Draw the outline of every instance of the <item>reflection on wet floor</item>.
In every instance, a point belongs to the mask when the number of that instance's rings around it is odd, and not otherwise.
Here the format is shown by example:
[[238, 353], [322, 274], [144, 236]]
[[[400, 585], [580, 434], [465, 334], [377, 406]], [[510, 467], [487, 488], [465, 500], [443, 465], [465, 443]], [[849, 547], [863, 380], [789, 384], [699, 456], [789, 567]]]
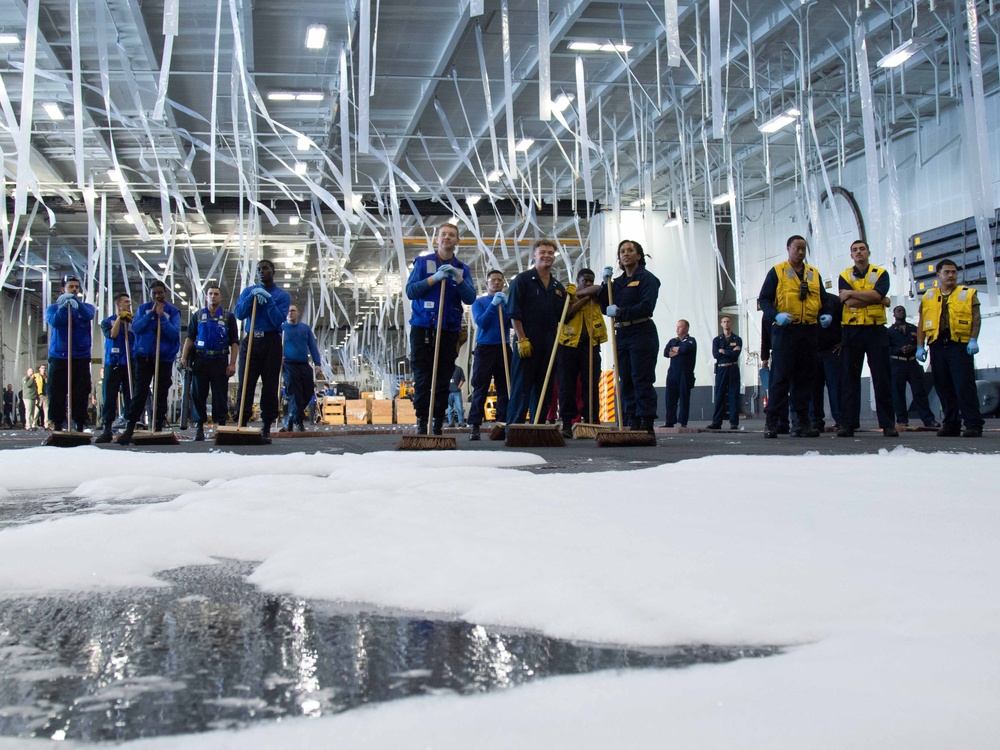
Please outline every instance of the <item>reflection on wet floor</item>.
[[104, 742], [235, 727], [280, 717], [331, 715], [363, 704], [443, 691], [478, 693], [513, 686], [550, 675], [573, 674], [608, 669], [680, 667], [776, 654], [776, 647], [738, 648], [700, 647], [642, 650], [576, 644], [525, 632], [512, 632], [461, 622], [352, 610], [327, 603], [264, 594], [243, 582], [253, 565], [228, 561], [217, 566], [181, 569], [165, 575], [169, 588], [72, 597], [0, 600], [0, 735]]

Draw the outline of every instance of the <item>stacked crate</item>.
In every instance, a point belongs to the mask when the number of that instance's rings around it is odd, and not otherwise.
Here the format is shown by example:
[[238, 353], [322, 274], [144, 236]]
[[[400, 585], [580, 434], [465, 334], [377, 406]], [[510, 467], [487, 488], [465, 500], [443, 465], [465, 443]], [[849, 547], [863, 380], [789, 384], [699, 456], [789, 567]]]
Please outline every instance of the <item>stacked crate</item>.
[[326, 396], [323, 401], [322, 422], [328, 425], [341, 425], [345, 424], [345, 407], [346, 399], [342, 396]]
[[391, 425], [393, 422], [393, 404], [391, 400], [387, 399], [369, 399], [371, 419], [371, 424], [376, 425]]
[[397, 424], [416, 424], [416, 417], [414, 407], [412, 400], [405, 398], [394, 399], [395, 413], [395, 420]]
[[362, 425], [369, 424], [370, 415], [369, 408], [370, 401], [366, 399], [358, 399], [356, 400], [345, 400], [345, 410], [346, 424], [351, 425]]

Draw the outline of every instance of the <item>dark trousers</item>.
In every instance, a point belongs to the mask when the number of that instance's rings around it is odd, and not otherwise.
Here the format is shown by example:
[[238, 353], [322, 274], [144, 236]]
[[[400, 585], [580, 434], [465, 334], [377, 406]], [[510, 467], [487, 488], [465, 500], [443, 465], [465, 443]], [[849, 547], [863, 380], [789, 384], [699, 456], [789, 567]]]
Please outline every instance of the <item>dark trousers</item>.
[[966, 428], [981, 429], [985, 422], [980, 412], [975, 377], [974, 357], [968, 354], [965, 343], [950, 341], [940, 343], [935, 341], [930, 346], [931, 367], [936, 391], [941, 403], [943, 416], [942, 421], [943, 426], [958, 427], [963, 419]]
[[667, 425], [672, 426], [678, 422], [683, 426], [687, 426], [689, 418], [690, 402], [690, 394], [694, 384], [688, 384], [688, 376], [683, 371], [672, 377], [668, 374], [666, 385], [666, 416], [665, 421]]
[[[139, 421], [146, 407], [147, 399], [152, 391], [156, 372], [156, 361], [155, 357], [137, 356], [132, 359], [135, 367], [134, 384], [134, 392], [127, 417], [128, 422], [133, 425]], [[154, 431], [161, 431], [166, 420], [167, 399], [172, 380], [173, 361], [161, 360], [159, 364], [159, 376], [156, 385], [156, 410], [153, 427]]]
[[[239, 426], [244, 426], [248, 423], [252, 414], [253, 399], [258, 379], [263, 383], [260, 401], [260, 409], [263, 426], [269, 428], [278, 416], [278, 391], [283, 353], [281, 335], [279, 331], [255, 331], [251, 351], [246, 380], [240, 387], [246, 389], [246, 396], [243, 400], [243, 412], [240, 416]], [[246, 363], [247, 336], [243, 338], [240, 349], [240, 362]]]
[[226, 371], [229, 360], [228, 356], [206, 357], [196, 353], [192, 369], [191, 382], [192, 391], [191, 398], [196, 424], [201, 425], [208, 421], [207, 404], [209, 389], [212, 393], [212, 419], [217, 426], [225, 425], [228, 417], [228, 384], [229, 378]]
[[716, 365], [715, 380], [715, 407], [712, 421], [713, 425], [721, 425], [728, 409], [728, 416], [730, 425], [735, 428], [739, 423], [739, 403], [741, 382], [738, 363], [725, 366]]
[[659, 341], [656, 326], [651, 320], [643, 323], [616, 329], [616, 349], [618, 357], [620, 400], [622, 413], [621, 418], [621, 426], [642, 427], [642, 420], [655, 420], [657, 413], [657, 399], [654, 386], [656, 365], [659, 352]]
[[768, 390], [769, 398], [766, 410], [766, 422], [771, 425], [778, 425], [778, 415], [790, 414], [792, 427], [803, 427], [809, 424], [809, 405], [816, 368], [818, 337], [817, 324], [790, 324], [785, 326], [772, 325], [772, 343], [771, 370]]
[[104, 432], [110, 432], [119, 412], [119, 394], [121, 394], [123, 404], [122, 413], [127, 415], [130, 408], [131, 393], [128, 375], [128, 368], [126, 364], [105, 365], [104, 372], [102, 417]]
[[[429, 413], [434, 366], [434, 357], [436, 329], [417, 327], [411, 327], [410, 336], [410, 360], [414, 378], [414, 391], [413, 398], [415, 415], [420, 420], [426, 420]], [[434, 413], [431, 418], [443, 423], [448, 404], [449, 385], [451, 377], [454, 372], [459, 332], [442, 330], [440, 349], [437, 362], [437, 377], [434, 398]]]
[[861, 382], [862, 367], [866, 357], [875, 394], [876, 410], [879, 427], [883, 429], [895, 427], [895, 420], [892, 405], [888, 334], [887, 328], [880, 325], [868, 325], [848, 326], [843, 327], [843, 337], [841, 354], [842, 372], [841, 380], [842, 418], [847, 427], [857, 426], [860, 422]]
[[[56, 431], [63, 430], [67, 422], [67, 368], [65, 359], [48, 358], [49, 382], [49, 415]], [[91, 363], [89, 359], [72, 359], [72, 422], [78, 430], [82, 430], [87, 421], [87, 416], [91, 391]]]
[[533, 349], [532, 356], [528, 358], [521, 358], [516, 347], [513, 350], [511, 392], [507, 418], [509, 424], [524, 424], [529, 411], [534, 421], [534, 416], [540, 412], [542, 416], [536, 421], [543, 424], [545, 415], [548, 411], [556, 375], [551, 375], [544, 395], [542, 391], [546, 373], [554, 342], [532, 341]]
[[[842, 365], [840, 354], [830, 349], [818, 352], [816, 370], [814, 377], [809, 411], [810, 425], [815, 428], [821, 430], [825, 428], [825, 409], [824, 386], [830, 402], [831, 415], [836, 425], [841, 426], [840, 382]], [[860, 425], [847, 425], [854, 428]]]
[[[599, 424], [597, 417], [599, 406], [598, 387], [600, 380], [601, 360], [599, 348], [591, 346], [588, 338], [575, 347], [559, 346], [557, 354], [559, 406], [560, 416], [564, 427], [569, 428], [579, 412], [583, 422], [590, 424]], [[582, 409], [578, 408], [577, 397], [577, 381], [582, 381]], [[593, 414], [590, 410], [593, 403]]]
[[308, 362], [290, 362], [285, 360], [283, 370], [283, 380], [288, 398], [288, 410], [284, 422], [286, 429], [290, 429], [294, 425], [300, 425], [304, 423], [304, 412], [314, 394], [315, 384], [313, 376], [313, 369]]
[[897, 423], [904, 425], [908, 424], [908, 411], [905, 387], [909, 384], [912, 395], [912, 400], [920, 418], [926, 426], [931, 426], [936, 420], [930, 407], [924, 383], [924, 370], [917, 362], [914, 356], [907, 359], [890, 359], [892, 383], [893, 403]]
[[[495, 383], [496, 399], [496, 422], [506, 422], [509, 397], [507, 385], [507, 375], [505, 371], [502, 344], [480, 344], [476, 346], [471, 384], [473, 390], [468, 421], [472, 425], [481, 425], [484, 418], [486, 400], [491, 380]], [[508, 347], [507, 352], [509, 362], [512, 356]]]

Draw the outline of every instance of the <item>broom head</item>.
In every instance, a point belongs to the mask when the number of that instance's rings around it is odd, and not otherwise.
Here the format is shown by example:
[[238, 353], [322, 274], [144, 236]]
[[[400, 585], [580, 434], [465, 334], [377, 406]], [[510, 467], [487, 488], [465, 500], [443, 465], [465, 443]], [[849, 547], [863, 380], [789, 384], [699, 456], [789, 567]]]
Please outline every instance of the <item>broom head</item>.
[[506, 438], [506, 423], [501, 422], [497, 422], [492, 428], [489, 434], [489, 440], [494, 441], [504, 441]]
[[565, 447], [566, 443], [558, 425], [538, 424], [508, 424], [506, 430], [507, 434], [505, 443], [507, 447], [532, 448], [539, 447]]
[[270, 443], [270, 439], [265, 439], [260, 429], [248, 427], [226, 426], [221, 426], [216, 429], [215, 442], [216, 445], [227, 445], [246, 446], [265, 445]]
[[642, 430], [628, 431], [611, 429], [600, 431], [596, 436], [596, 440], [599, 447], [655, 447], [657, 443], [655, 435]]
[[178, 445], [179, 443], [176, 435], [171, 431], [139, 431], [132, 434], [132, 441], [136, 446], [147, 445]]
[[397, 450], [412, 450], [416, 451], [433, 450], [457, 450], [457, 443], [456, 438], [452, 437], [429, 435], [404, 435], [401, 441], [397, 447]]
[[572, 426], [573, 439], [592, 439], [596, 438], [598, 434], [605, 429], [603, 425], [597, 424], [579, 422]]
[[43, 441], [43, 445], [47, 446], [64, 447], [75, 447], [83, 445], [90, 445], [92, 436], [86, 432], [64, 431], [57, 431], [52, 433]]

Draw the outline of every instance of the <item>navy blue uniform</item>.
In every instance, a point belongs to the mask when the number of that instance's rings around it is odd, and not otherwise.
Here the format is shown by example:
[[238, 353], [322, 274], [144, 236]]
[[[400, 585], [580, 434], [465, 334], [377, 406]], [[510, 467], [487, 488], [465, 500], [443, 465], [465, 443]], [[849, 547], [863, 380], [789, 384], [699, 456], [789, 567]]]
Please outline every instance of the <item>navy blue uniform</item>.
[[212, 393], [212, 418], [217, 426], [225, 425], [228, 418], [228, 387], [229, 377], [226, 372], [230, 357], [231, 346], [239, 341], [238, 329], [235, 315], [220, 306], [214, 316], [206, 306], [191, 320], [187, 332], [187, 338], [194, 342], [194, 357], [192, 367], [192, 405], [194, 409], [196, 423], [200, 426], [208, 421], [207, 404], [209, 388]]
[[925, 426], [932, 427], [936, 425], [936, 420], [930, 407], [924, 383], [924, 370], [916, 360], [915, 354], [917, 345], [917, 329], [915, 325], [905, 322], [901, 325], [893, 325], [888, 328], [888, 334], [894, 410], [897, 424], [904, 426], [908, 425], [908, 412], [906, 396], [906, 385], [910, 385], [914, 405]]
[[[658, 333], [652, 317], [657, 301], [660, 284], [659, 279], [640, 265], [631, 277], [622, 274], [611, 280], [613, 301], [618, 309], [614, 318], [615, 337], [619, 371], [618, 375], [622, 413], [620, 425], [652, 430], [657, 413], [656, 396], [654, 387], [656, 359], [659, 348]], [[605, 313], [610, 300], [606, 281], [601, 287], [597, 299]]]
[[712, 422], [713, 427], [720, 427], [728, 408], [729, 423], [732, 429], [738, 428], [739, 420], [739, 402], [741, 382], [739, 368], [739, 360], [742, 353], [743, 343], [741, 337], [731, 334], [728, 338], [721, 334], [712, 341], [712, 354], [715, 360], [715, 407]]
[[[472, 283], [471, 269], [456, 257], [444, 261], [436, 253], [417, 256], [406, 284], [406, 295], [411, 300], [410, 335], [410, 359], [414, 377], [413, 403], [418, 422], [425, 422], [428, 418], [435, 367], [434, 357], [438, 315], [443, 313], [434, 397], [434, 414], [430, 415], [436, 424], [443, 425], [448, 402], [448, 383], [454, 369], [463, 314], [463, 303], [472, 304], [475, 300], [475, 290]], [[437, 283], [445, 284], [444, 309], [438, 310], [441, 292], [437, 284], [431, 285], [429, 280], [442, 265], [450, 265], [462, 271], [462, 282], [447, 278]]]
[[311, 355], [314, 366], [319, 366], [322, 360], [313, 331], [308, 325], [300, 322], [294, 325], [286, 321], [282, 327], [284, 338], [284, 357], [283, 378], [288, 400], [288, 408], [284, 423], [285, 429], [291, 429], [293, 425], [303, 427], [305, 409], [314, 395], [315, 385], [312, 368], [307, 360]]
[[505, 370], [503, 347], [507, 347], [507, 362], [513, 357], [508, 343], [511, 324], [509, 316], [503, 315], [504, 324], [501, 330], [499, 309], [503, 310], [503, 306], [492, 306], [492, 295], [485, 295], [475, 300], [472, 306], [472, 315], [477, 327], [477, 336], [471, 386], [473, 391], [468, 420], [469, 424], [477, 426], [483, 422], [485, 403], [491, 380], [495, 384], [496, 398], [496, 422], [506, 422], [509, 396], [507, 379], [508, 374]]
[[840, 383], [842, 366], [841, 357], [842, 330], [841, 319], [842, 304], [837, 296], [826, 294], [825, 299], [824, 311], [831, 315], [832, 323], [826, 328], [820, 328], [817, 334], [817, 359], [809, 410], [810, 426], [822, 433], [826, 428], [824, 387], [829, 400], [832, 417], [835, 425], [856, 428], [860, 425], [841, 425], [841, 390]]
[[672, 348], [677, 347], [679, 351], [670, 361], [666, 385], [666, 416], [665, 423], [667, 427], [673, 427], [678, 421], [682, 427], [686, 427], [689, 419], [690, 401], [690, 394], [695, 382], [695, 366], [697, 354], [697, 343], [693, 337], [687, 336], [683, 338], [672, 338], [665, 347], [663, 356], [667, 357]]
[[[128, 423], [134, 426], [140, 419], [153, 386], [157, 361], [159, 361], [159, 378], [156, 387], [156, 412], [153, 416], [155, 430], [160, 432], [166, 420], [167, 398], [172, 379], [172, 365], [179, 350], [181, 325], [179, 309], [164, 301], [162, 315], [156, 316], [152, 311], [154, 302], [146, 302], [141, 305], [135, 315], [132, 328], [135, 335], [135, 363], [134, 392], [127, 417]], [[160, 346], [157, 352], [156, 345], [158, 323], [160, 335]]]
[[72, 309], [72, 352], [67, 352], [68, 342], [70, 306], [50, 305], [46, 311], [46, 320], [51, 330], [48, 365], [50, 402], [49, 411], [55, 430], [62, 430], [66, 423], [67, 411], [67, 359], [71, 364], [73, 385], [71, 418], [78, 430], [82, 430], [86, 421], [91, 387], [91, 369], [92, 327], [96, 308], [77, 298], [77, 309]]
[[118, 335], [112, 338], [111, 332], [118, 315], [112, 315], [103, 320], [100, 325], [104, 338], [104, 375], [102, 396], [103, 402], [102, 412], [103, 428], [105, 432], [110, 433], [113, 424], [119, 413], [119, 393], [122, 399], [122, 413], [127, 414], [130, 408], [131, 394], [128, 355], [134, 348], [134, 334], [130, 326], [124, 323], [120, 325]]
[[517, 347], [513, 348], [510, 402], [508, 406], [508, 423], [524, 424], [528, 411], [533, 417], [539, 410], [543, 415], [547, 412], [555, 378], [551, 377], [544, 395], [542, 390], [551, 353], [556, 344], [556, 334], [566, 298], [565, 286], [552, 275], [547, 288], [533, 268], [518, 274], [510, 285], [508, 304], [508, 313], [512, 319], [520, 321], [525, 335], [532, 347], [532, 355], [528, 358], [521, 358]]
[[[247, 425], [252, 411], [253, 396], [258, 378], [262, 381], [260, 409], [263, 426], [268, 430], [278, 415], [278, 391], [282, 360], [281, 327], [285, 322], [291, 302], [290, 294], [275, 284], [269, 287], [258, 284], [248, 287], [241, 292], [234, 310], [237, 320], [249, 321], [253, 312], [253, 290], [263, 287], [271, 296], [266, 305], [258, 302], [254, 328], [241, 342], [238, 375], [243, 377], [249, 335], [253, 335], [253, 344], [250, 348], [250, 359], [245, 380], [241, 385], [241, 397], [243, 402], [242, 414], [238, 415], [238, 426]], [[242, 398], [244, 389], [247, 397]]]

